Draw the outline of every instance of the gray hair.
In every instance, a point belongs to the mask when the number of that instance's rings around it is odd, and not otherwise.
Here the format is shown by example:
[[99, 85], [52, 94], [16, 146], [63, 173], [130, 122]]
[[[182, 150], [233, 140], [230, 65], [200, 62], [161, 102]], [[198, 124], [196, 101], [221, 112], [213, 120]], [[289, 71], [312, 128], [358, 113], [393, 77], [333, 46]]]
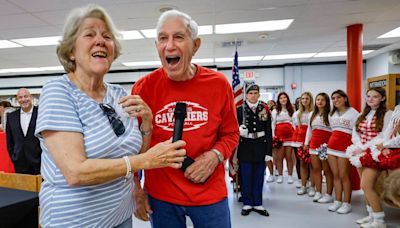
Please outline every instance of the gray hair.
[[156, 28], [157, 36], [158, 38], [158, 35], [162, 26], [168, 19], [175, 18], [180, 18], [187, 28], [191, 35], [192, 40], [195, 40], [198, 36], [198, 26], [196, 22], [187, 14], [177, 10], [168, 10], [161, 14], [158, 20]]
[[75, 61], [71, 60], [70, 56], [75, 46], [75, 42], [77, 38], [77, 33], [81, 25], [85, 19], [90, 18], [96, 18], [102, 20], [105, 24], [107, 28], [110, 32], [114, 43], [114, 61], [121, 53], [121, 45], [118, 39], [120, 35], [113, 22], [111, 18], [105, 10], [105, 9], [100, 6], [94, 4], [90, 4], [83, 7], [73, 9], [68, 16], [65, 23], [63, 30], [63, 35], [62, 39], [57, 47], [57, 55], [61, 64], [62, 64], [64, 68], [67, 73], [74, 72], [76, 69], [76, 65]]

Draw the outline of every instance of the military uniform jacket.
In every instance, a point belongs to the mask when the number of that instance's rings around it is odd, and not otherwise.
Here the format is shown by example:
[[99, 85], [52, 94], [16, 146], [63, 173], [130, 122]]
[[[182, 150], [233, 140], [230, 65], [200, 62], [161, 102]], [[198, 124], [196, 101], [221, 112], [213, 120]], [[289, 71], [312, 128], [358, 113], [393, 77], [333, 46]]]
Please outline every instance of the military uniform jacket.
[[[268, 107], [265, 103], [260, 101], [256, 109], [255, 113], [253, 112], [246, 102], [241, 106], [237, 108], [237, 113], [239, 125], [242, 125], [243, 120], [245, 121], [244, 125], [247, 127], [250, 137], [245, 137], [241, 136], [238, 149], [238, 160], [245, 162], [260, 162], [264, 161], [266, 155], [272, 156], [272, 138], [271, 117], [271, 113]], [[260, 132], [264, 132], [264, 136], [258, 137], [254, 135], [263, 134]], [[244, 114], [245, 118], [242, 118]]]

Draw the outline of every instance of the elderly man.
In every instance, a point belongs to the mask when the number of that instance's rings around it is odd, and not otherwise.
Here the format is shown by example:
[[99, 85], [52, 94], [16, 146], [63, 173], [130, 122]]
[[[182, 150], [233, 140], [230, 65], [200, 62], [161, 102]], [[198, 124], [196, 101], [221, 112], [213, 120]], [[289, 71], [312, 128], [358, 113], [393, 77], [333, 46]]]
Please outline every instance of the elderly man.
[[157, 37], [156, 44], [162, 67], [152, 72], [136, 82], [132, 90], [132, 94], [139, 94], [154, 112], [152, 139], [151, 145], [171, 138], [173, 129], [174, 121], [173, 115], [176, 102], [185, 102], [187, 106], [187, 115], [184, 123], [183, 140], [187, 142], [186, 150], [188, 156], [195, 161], [185, 171], [166, 168], [145, 171], [145, 189], [148, 194], [148, 202], [138, 184], [134, 194], [137, 205], [135, 215], [142, 220], [148, 220], [150, 213], [152, 227], [186, 227], [186, 216], [190, 217], [195, 227], [221, 228], [231, 226], [226, 187], [224, 165], [224, 160], [229, 158], [231, 153], [238, 144], [239, 134], [232, 89], [224, 75], [192, 63], [191, 60], [200, 46], [201, 41], [197, 36], [197, 24], [191, 17], [184, 13], [174, 10], [163, 13], [160, 17], [157, 26]]
[[38, 110], [38, 108], [33, 106], [32, 100], [33, 100], [32, 96], [27, 88], [20, 88], [17, 93], [16, 98], [21, 108], [13, 112], [8, 115], [6, 128], [7, 148], [11, 159], [14, 164], [15, 171], [18, 173], [33, 174], [40, 174], [41, 149], [39, 141], [34, 135]]

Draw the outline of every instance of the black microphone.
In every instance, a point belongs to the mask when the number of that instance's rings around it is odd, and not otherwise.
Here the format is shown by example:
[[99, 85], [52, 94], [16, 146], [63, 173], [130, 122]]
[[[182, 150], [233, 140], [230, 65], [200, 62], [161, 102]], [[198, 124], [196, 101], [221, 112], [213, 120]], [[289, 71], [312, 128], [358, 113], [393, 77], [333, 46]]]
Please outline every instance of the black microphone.
[[[184, 120], [186, 116], [186, 103], [181, 102], [177, 102], [175, 107], [174, 114], [174, 119], [175, 117], [173, 136], [172, 142], [175, 142], [182, 139], [182, 134], [183, 130]], [[193, 159], [187, 156], [185, 156], [185, 158], [182, 164], [181, 170], [185, 171], [187, 167], [191, 165], [194, 161]]]

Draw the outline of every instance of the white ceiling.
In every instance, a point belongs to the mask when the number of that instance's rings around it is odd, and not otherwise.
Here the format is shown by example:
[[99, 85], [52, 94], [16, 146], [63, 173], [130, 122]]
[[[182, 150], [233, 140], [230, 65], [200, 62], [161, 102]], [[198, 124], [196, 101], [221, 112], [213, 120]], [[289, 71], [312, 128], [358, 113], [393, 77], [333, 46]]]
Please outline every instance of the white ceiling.
[[[400, 0], [200, 0], [178, 0], [170, 1], [148, 0], [11, 0], [0, 0], [0, 40], [61, 35], [62, 26], [67, 14], [72, 8], [84, 5], [88, 3], [96, 3], [103, 6], [109, 13], [120, 30], [134, 30], [154, 28], [157, 19], [160, 14], [159, 9], [166, 6], [172, 6], [191, 15], [201, 25], [211, 25], [227, 23], [247, 22], [282, 19], [295, 19], [287, 30], [281, 31], [268, 32], [268, 39], [258, 38], [262, 32], [220, 35], [202, 35], [202, 46], [194, 58], [215, 58], [232, 56], [235, 47], [222, 47], [221, 42], [226, 41], [232, 41], [236, 39], [245, 41], [244, 45], [239, 48], [239, 56], [249, 56], [319, 52], [346, 51], [346, 26], [353, 24], [360, 23], [364, 25], [364, 46], [379, 45], [386, 46], [365, 56], [369, 58], [381, 53], [400, 48], [400, 38], [377, 39], [378, 36], [400, 26]], [[12, 68], [56, 66], [60, 65], [55, 53], [55, 46], [42, 46], [40, 47], [29, 47], [0, 49], [0, 69]], [[123, 41], [123, 54], [115, 62], [112, 69], [131, 69], [120, 62], [145, 61], [158, 60], [153, 39]], [[289, 63], [330, 61], [345, 60], [345, 56], [332, 58], [316, 58], [285, 60], [261, 61], [240, 62], [240, 66], [249, 65], [272, 65]], [[232, 62], [214, 63], [219, 66], [231, 66]]]

